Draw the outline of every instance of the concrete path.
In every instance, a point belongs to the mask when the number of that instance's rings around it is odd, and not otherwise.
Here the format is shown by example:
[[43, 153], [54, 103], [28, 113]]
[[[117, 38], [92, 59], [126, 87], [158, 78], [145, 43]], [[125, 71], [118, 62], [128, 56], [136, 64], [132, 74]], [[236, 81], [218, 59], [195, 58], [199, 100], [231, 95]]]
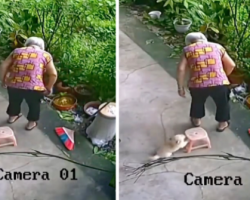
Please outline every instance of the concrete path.
[[[154, 60], [149, 54], [163, 54], [168, 52], [161, 52], [157, 49], [151, 50], [148, 54], [140, 48], [136, 43], [136, 31], [139, 32], [140, 26], [130, 26], [134, 21], [133, 17], [124, 15], [120, 13], [120, 43], [120, 70], [119, 74], [120, 78], [120, 137], [121, 141], [120, 146], [120, 200], [150, 200], [154, 199], [161, 200], [228, 200], [234, 199], [249, 200], [250, 193], [249, 189], [250, 185], [249, 177], [250, 173], [249, 168], [249, 162], [237, 161], [223, 161], [208, 159], [191, 159], [178, 161], [165, 165], [159, 166], [148, 171], [135, 182], [135, 177], [128, 176], [131, 172], [131, 167], [139, 167], [141, 162], [145, 162], [152, 153], [164, 143], [164, 139], [175, 134], [184, 133], [184, 130], [190, 127], [189, 118], [189, 114], [190, 96], [185, 99], [178, 97], [175, 79], [168, 74], [159, 63], [159, 60]], [[206, 154], [228, 152], [236, 155], [249, 156], [249, 150], [239, 137], [238, 137], [229, 129], [222, 133], [215, 132], [216, 124], [213, 114], [207, 109], [206, 116], [203, 120], [203, 127], [208, 131], [212, 144], [212, 149], [208, 150], [206, 149], [194, 151], [190, 154]], [[241, 186], [236, 186], [232, 183], [227, 186], [213, 186], [209, 185], [205, 186], [189, 186], [184, 183], [184, 177], [187, 172], [191, 172], [195, 175], [204, 177], [205, 176], [241, 176], [243, 185]], [[164, 58], [168, 68], [174, 71], [176, 65], [170, 65], [176, 61], [167, 59], [167, 53]], [[144, 28], [139, 37], [144, 38], [146, 33]], [[183, 152], [179, 152], [174, 155], [185, 155]], [[138, 39], [138, 43], [142, 44], [142, 40]], [[129, 34], [133, 41], [125, 34]]]
[[[0, 200], [66, 200], [70, 199], [75, 200], [95, 200], [99, 199], [104, 200], [111, 200], [115, 199], [115, 190], [108, 185], [113, 175], [97, 171], [84, 168], [56, 158], [40, 158], [24, 156], [10, 155], [0, 155], [0, 168], [4, 170], [5, 172], [0, 172], [0, 177], [4, 175], [7, 172], [14, 174], [14, 172], [32, 172], [49, 173], [49, 180], [44, 180], [40, 177], [35, 180], [0, 180]], [[11, 126], [15, 133], [17, 139], [18, 145], [17, 147], [5, 147], [0, 149], [0, 152], [27, 151], [37, 150], [42, 152], [66, 157], [59, 148], [63, 148], [63, 146], [54, 132], [54, 128], [58, 126], [65, 126], [70, 128], [64, 121], [60, 121], [56, 113], [43, 104], [39, 127], [30, 132], [24, 130], [24, 127], [27, 122], [24, 116]], [[92, 147], [83, 136], [76, 135], [75, 142], [77, 143], [74, 151], [68, 153], [72, 159], [78, 160], [80, 162], [89, 165], [110, 170], [114, 170], [114, 167], [110, 165], [108, 161], [92, 155]], [[7, 115], [5, 114], [8, 103], [4, 96], [6, 95], [5, 91], [1, 88], [0, 103], [0, 112], [2, 113], [0, 117], [0, 126], [6, 126]], [[65, 168], [68, 172], [68, 179], [63, 181], [60, 177], [60, 171]], [[73, 176], [71, 170], [75, 169], [75, 176], [77, 180], [71, 180]], [[22, 111], [26, 114], [27, 112], [27, 106], [24, 104]]]

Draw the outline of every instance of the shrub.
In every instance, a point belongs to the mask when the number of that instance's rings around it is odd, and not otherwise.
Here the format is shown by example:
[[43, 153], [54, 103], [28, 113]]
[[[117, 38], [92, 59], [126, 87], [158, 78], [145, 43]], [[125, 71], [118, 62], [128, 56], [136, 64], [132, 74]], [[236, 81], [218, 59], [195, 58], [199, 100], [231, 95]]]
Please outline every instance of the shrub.
[[11, 1], [0, 0], [0, 25], [3, 29], [3, 33], [0, 42], [2, 47], [1, 51], [4, 56], [8, 54], [15, 48], [23, 45], [27, 37], [34, 36], [42, 37], [46, 43], [46, 50], [50, 52], [54, 58], [59, 74], [59, 79], [66, 82], [69, 86], [75, 86], [79, 84], [88, 83], [93, 87], [100, 99], [105, 100], [115, 95], [115, 16], [116, 12], [115, 7], [115, 0], [93, 0], [83, 1], [77, 0], [73, 1], [69, 0], [33, 0]]

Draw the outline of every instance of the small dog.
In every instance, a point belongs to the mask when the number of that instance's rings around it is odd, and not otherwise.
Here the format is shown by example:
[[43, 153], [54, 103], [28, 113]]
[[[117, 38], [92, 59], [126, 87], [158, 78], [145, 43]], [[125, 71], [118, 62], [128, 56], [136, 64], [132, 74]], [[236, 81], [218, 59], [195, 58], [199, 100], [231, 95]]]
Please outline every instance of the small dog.
[[172, 156], [172, 154], [180, 149], [185, 147], [188, 143], [189, 141], [187, 137], [183, 134], [178, 134], [173, 137], [169, 139], [165, 145], [158, 150], [154, 156], [150, 157], [150, 160], [156, 160], [160, 158], [164, 158]]

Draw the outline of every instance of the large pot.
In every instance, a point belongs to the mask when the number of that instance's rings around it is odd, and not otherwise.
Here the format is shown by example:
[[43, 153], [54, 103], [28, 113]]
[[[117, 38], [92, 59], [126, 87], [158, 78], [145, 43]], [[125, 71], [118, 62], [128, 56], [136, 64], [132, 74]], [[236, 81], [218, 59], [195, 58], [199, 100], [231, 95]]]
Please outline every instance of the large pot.
[[246, 106], [250, 109], [250, 96], [249, 94], [246, 98], [245, 102]]
[[192, 20], [188, 19], [184, 19], [186, 18], [182, 19], [182, 22], [185, 23], [181, 25], [177, 23], [180, 21], [177, 19], [175, 19], [173, 23], [176, 31], [179, 33], [185, 33], [190, 29], [192, 22]]
[[60, 82], [56, 83], [55, 87], [57, 92], [69, 92], [72, 90], [70, 89], [72, 88], [63, 86], [63, 82], [59, 81]]
[[74, 88], [74, 92], [76, 96], [79, 100], [84, 100], [86, 101], [90, 100], [93, 94], [93, 91], [91, 87], [87, 85], [83, 84], [81, 85], [79, 85]]
[[84, 106], [84, 111], [87, 115], [91, 115], [91, 114], [87, 112], [87, 109], [91, 107], [92, 107], [98, 110], [98, 109], [101, 104], [101, 102], [97, 101], [93, 101], [86, 103]]
[[67, 111], [72, 109], [76, 107], [77, 103], [77, 98], [70, 94], [65, 94], [63, 95], [58, 95], [52, 100], [52, 104], [57, 110], [62, 111]]
[[228, 78], [231, 84], [235, 84], [239, 85], [243, 83], [244, 81], [245, 75], [240, 70], [236, 69], [234, 69], [232, 73], [228, 76]]

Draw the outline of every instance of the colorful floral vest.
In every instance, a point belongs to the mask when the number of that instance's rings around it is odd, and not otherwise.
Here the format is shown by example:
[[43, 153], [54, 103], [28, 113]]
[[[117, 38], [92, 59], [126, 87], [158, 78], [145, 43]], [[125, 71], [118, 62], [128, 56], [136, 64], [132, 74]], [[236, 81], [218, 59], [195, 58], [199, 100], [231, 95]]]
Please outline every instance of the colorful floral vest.
[[18, 48], [13, 51], [13, 64], [10, 70], [10, 74], [8, 79], [7, 84], [10, 87], [29, 90], [44, 91], [45, 87], [43, 81], [43, 75], [46, 69], [46, 65], [52, 60], [52, 58], [50, 54], [44, 51], [39, 49], [35, 49], [31, 47], [26, 47], [24, 48]]
[[187, 59], [188, 63], [191, 73], [190, 72], [189, 87], [192, 88], [200, 88], [217, 86], [224, 85], [230, 85], [229, 81], [223, 68], [222, 57], [225, 52], [224, 48], [218, 44], [207, 42], [199, 42], [190, 45], [184, 48], [184, 54]]

